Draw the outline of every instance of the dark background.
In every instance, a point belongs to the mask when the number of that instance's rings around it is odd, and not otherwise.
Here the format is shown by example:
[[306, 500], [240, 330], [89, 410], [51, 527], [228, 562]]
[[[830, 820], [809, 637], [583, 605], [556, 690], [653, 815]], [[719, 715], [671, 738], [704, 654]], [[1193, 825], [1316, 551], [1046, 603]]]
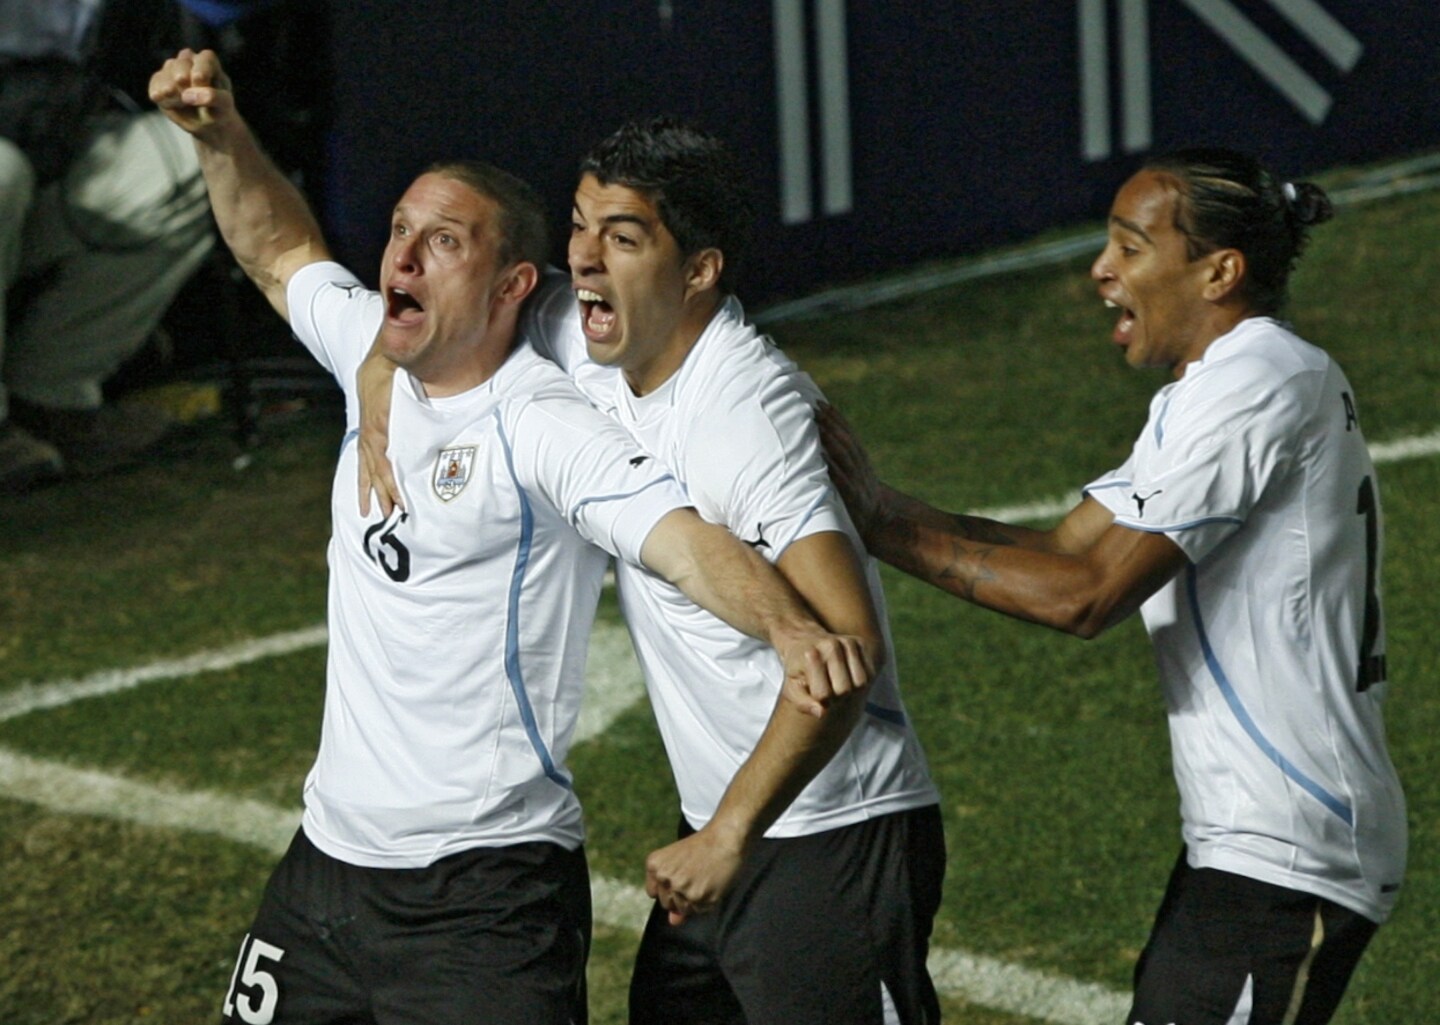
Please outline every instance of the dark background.
[[[322, 210], [336, 250], [358, 273], [374, 277], [390, 207], [418, 168], [440, 156], [478, 155], [528, 178], [552, 205], [557, 239], [566, 220], [579, 156], [627, 117], [665, 112], [689, 118], [729, 139], [751, 173], [760, 212], [756, 246], [740, 290], [754, 304], [926, 260], [960, 255], [1103, 214], [1111, 196], [1142, 155], [1119, 151], [1118, 14], [1114, 0], [1105, 3], [1110, 36], [1114, 155], [1092, 163], [1081, 155], [1078, 0], [1033, 0], [1023, 3], [840, 4], [846, 13], [854, 204], [850, 212], [791, 225], [781, 224], [773, 4], [637, 0], [543, 4], [504, 2], [360, 0], [332, 7], [327, 59], [334, 73]], [[1440, 6], [1408, 0], [1321, 0], [1325, 10], [1359, 40], [1365, 50], [1349, 74], [1339, 71], [1265, 0], [1189, 0], [1234, 7], [1302, 66], [1334, 99], [1326, 120], [1313, 125], [1202, 22], [1185, 0], [1149, 0], [1153, 149], [1205, 142], [1245, 147], [1291, 176], [1411, 152], [1440, 143]], [[813, 28], [820, 0], [800, 3], [810, 36], [811, 108], [816, 108]]]

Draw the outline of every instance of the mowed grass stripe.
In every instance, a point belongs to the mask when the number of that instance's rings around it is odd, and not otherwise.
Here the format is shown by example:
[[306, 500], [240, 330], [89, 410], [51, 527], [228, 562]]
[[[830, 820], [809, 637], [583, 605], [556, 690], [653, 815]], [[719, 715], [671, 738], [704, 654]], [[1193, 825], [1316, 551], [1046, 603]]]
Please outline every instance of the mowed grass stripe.
[[[171, 790], [114, 775], [32, 758], [0, 747], [0, 792], [59, 813], [90, 816], [161, 828], [214, 835], [266, 850], [277, 857], [285, 851], [299, 823], [299, 812], [215, 792]], [[1128, 996], [1105, 988], [958, 950], [934, 949], [929, 962], [937, 987], [947, 994], [978, 1005], [1059, 1025], [1109, 1025], [1123, 1016], [1128, 1007]], [[596, 875], [592, 881], [595, 921], [610, 927], [639, 933], [649, 912], [650, 901], [641, 888]]]

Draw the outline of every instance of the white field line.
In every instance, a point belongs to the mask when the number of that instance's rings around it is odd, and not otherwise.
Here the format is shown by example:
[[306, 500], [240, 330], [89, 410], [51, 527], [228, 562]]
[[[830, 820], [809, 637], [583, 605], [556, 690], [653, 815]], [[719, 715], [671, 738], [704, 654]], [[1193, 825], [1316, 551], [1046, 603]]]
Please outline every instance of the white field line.
[[134, 688], [146, 683], [194, 676], [205, 672], [220, 671], [262, 659], [278, 656], [324, 644], [327, 636], [325, 626], [313, 627], [240, 643], [171, 660], [165, 660], [132, 669], [103, 671], [80, 679], [61, 680], [46, 684], [22, 683], [16, 688], [0, 695], [0, 722], [36, 711], [59, 707], [84, 698], [106, 695]]
[[[278, 856], [285, 851], [299, 823], [299, 812], [216, 792], [173, 790], [101, 772], [35, 759], [0, 747], [0, 794], [66, 814], [84, 815], [154, 827], [210, 834], [256, 847]], [[937, 989], [971, 1003], [1057, 1025], [1108, 1025], [1123, 1018], [1129, 1003], [1126, 995], [1098, 986], [964, 952], [936, 948], [928, 961]], [[640, 933], [652, 903], [641, 888], [597, 875], [592, 881], [595, 920], [607, 926]]]
[[[1027, 523], [1060, 518], [1082, 500], [1080, 491], [1072, 491], [1061, 496], [1018, 505], [975, 510], [969, 514], [1003, 522]], [[1440, 454], [1440, 429], [1429, 434], [1408, 437], [1385, 443], [1374, 443], [1369, 446], [1373, 462], [1378, 465]]]
[[[101, 773], [33, 759], [0, 748], [0, 794], [67, 813], [92, 815], [153, 826], [210, 833], [282, 854], [298, 822], [298, 813], [221, 794], [171, 791]], [[938, 989], [972, 1003], [1058, 1025], [1103, 1025], [1124, 1016], [1128, 998], [1108, 989], [961, 951], [935, 949], [929, 963]], [[327, 636], [323, 625], [127, 670], [104, 671], [87, 677], [44, 684], [24, 684], [0, 695], [0, 721], [149, 683], [217, 671], [323, 644]], [[627, 635], [619, 625], [598, 623], [591, 641], [586, 701], [577, 730], [577, 741], [598, 735], [644, 692]], [[650, 905], [642, 889], [599, 876], [593, 880], [596, 920], [618, 928], [639, 929]], [[1078, 492], [1024, 505], [977, 510], [974, 514], [1000, 520], [1033, 521], [1061, 516], [1079, 500]], [[1440, 454], [1440, 430], [1371, 447], [1376, 464]]]
[[[107, 670], [78, 679], [60, 680], [45, 684], [24, 683], [0, 696], [0, 722], [88, 698], [107, 695], [159, 681], [186, 678], [323, 645], [328, 640], [325, 625], [321, 625], [125, 670]], [[602, 734], [612, 720], [642, 696], [643, 685], [626, 630], [621, 625], [597, 622], [592, 633], [587, 664], [587, 690], [575, 738], [576, 742]]]
[[[41, 684], [23, 683], [0, 694], [0, 722], [45, 709], [54, 708], [89, 697], [102, 696], [149, 683], [218, 671], [324, 644], [327, 636], [324, 625], [320, 625], [130, 669], [103, 671], [90, 676]], [[576, 737], [577, 741], [597, 736], [644, 691], [623, 626], [598, 622], [592, 635], [587, 670], [587, 693]], [[1081, 500], [1078, 490], [1061, 496], [1018, 505], [972, 510], [970, 514], [1006, 522], [1033, 522], [1060, 517]], [[1440, 454], [1440, 430], [1371, 446], [1372, 458], [1377, 465]]]

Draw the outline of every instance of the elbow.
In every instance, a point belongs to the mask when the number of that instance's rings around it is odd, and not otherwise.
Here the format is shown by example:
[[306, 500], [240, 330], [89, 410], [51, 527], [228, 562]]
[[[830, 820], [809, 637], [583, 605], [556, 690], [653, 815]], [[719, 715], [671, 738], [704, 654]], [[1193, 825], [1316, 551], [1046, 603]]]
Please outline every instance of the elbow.
[[1106, 630], [1108, 625], [1102, 621], [1098, 622], [1087, 618], [1069, 625], [1065, 629], [1067, 633], [1082, 640], [1093, 640]]
[[1098, 637], [1117, 621], [1114, 604], [1100, 595], [1085, 593], [1077, 593], [1052, 608], [1051, 614], [1041, 621], [1059, 631], [1084, 640], [1091, 640]]

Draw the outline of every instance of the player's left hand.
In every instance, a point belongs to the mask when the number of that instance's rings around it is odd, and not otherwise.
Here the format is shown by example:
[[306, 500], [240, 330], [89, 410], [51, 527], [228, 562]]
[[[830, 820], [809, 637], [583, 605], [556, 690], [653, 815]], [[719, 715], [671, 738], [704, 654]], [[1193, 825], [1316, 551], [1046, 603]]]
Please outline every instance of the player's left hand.
[[776, 648], [782, 660], [785, 674], [782, 696], [806, 714], [818, 717], [824, 714], [826, 706], [835, 699], [865, 689], [872, 681], [876, 671], [876, 660], [860, 638], [848, 635], [832, 634], [817, 630], [814, 634], [777, 643]]
[[652, 852], [646, 859], [645, 891], [667, 911], [670, 924], [679, 926], [688, 916], [712, 912], [740, 869], [745, 852], [742, 844], [726, 840], [707, 828]]
[[358, 439], [359, 505], [362, 516], [369, 516], [371, 494], [375, 495], [382, 515], [388, 518], [396, 506], [404, 509], [403, 497], [393, 473], [393, 467], [387, 455], [391, 390], [395, 366], [377, 352], [372, 352], [362, 363], [356, 373], [357, 393], [360, 405], [360, 425]]

